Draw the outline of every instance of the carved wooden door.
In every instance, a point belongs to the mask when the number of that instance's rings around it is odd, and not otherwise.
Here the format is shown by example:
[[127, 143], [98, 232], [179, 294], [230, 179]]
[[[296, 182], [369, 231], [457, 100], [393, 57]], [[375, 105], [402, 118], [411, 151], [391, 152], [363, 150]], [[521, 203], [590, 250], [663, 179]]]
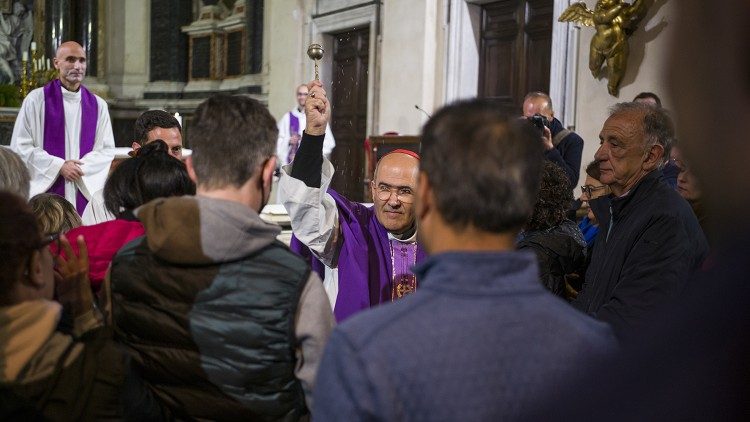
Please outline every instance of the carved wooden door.
[[525, 95], [531, 91], [549, 92], [549, 80], [551, 57], [552, 24], [554, 5], [554, 0], [503, 0], [482, 5], [482, 20], [480, 48], [479, 96], [494, 99], [510, 113], [521, 114], [521, 106]]
[[332, 162], [337, 170], [332, 182], [332, 187], [338, 192], [355, 201], [363, 201], [364, 159], [363, 141], [366, 137], [367, 113], [369, 39], [369, 27], [359, 28], [334, 35], [332, 90], [331, 97], [333, 109], [331, 128], [336, 141], [336, 147], [332, 154]]

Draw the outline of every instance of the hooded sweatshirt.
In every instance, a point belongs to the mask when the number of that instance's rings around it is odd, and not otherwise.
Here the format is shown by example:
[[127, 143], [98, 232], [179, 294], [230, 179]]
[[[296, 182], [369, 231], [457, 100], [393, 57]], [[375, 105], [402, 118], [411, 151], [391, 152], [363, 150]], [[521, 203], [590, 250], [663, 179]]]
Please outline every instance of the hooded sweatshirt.
[[[320, 279], [295, 255], [275, 239], [281, 229], [276, 225], [263, 221], [255, 211], [237, 202], [198, 196], [160, 199], [140, 207], [136, 213], [146, 229], [146, 236], [135, 240], [123, 247], [113, 261], [111, 272], [112, 303], [116, 337], [127, 345], [136, 366], [158, 401], [178, 417], [220, 419], [240, 417], [258, 419], [282, 418], [278, 403], [293, 401], [294, 387], [289, 384], [289, 374], [298, 380], [310, 407], [311, 390], [322, 349], [333, 325], [332, 313]], [[268, 395], [277, 394], [280, 399], [271, 400]]]

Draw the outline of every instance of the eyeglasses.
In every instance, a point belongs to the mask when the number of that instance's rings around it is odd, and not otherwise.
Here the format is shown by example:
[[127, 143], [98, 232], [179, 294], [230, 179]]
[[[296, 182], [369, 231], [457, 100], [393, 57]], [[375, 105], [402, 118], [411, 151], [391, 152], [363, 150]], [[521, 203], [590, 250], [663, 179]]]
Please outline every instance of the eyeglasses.
[[592, 197], [592, 193], [599, 190], [604, 189], [608, 186], [604, 185], [599, 186], [587, 185], [582, 185], [581, 188], [582, 192], [590, 197]]
[[406, 204], [410, 204], [414, 202], [414, 197], [413, 193], [411, 189], [407, 187], [391, 187], [383, 184], [379, 184], [376, 189], [377, 191], [376, 195], [379, 200], [384, 201], [388, 201], [391, 197], [394, 193], [399, 201]]
[[61, 232], [51, 233], [45, 234], [43, 238], [39, 249], [44, 248], [42, 247], [50, 246], [50, 251], [52, 254], [53, 258], [57, 258], [61, 252], [60, 238]]
[[308, 96], [308, 93], [304, 92], [299, 92], [298, 91], [297, 96], [306, 96], [304, 97]]

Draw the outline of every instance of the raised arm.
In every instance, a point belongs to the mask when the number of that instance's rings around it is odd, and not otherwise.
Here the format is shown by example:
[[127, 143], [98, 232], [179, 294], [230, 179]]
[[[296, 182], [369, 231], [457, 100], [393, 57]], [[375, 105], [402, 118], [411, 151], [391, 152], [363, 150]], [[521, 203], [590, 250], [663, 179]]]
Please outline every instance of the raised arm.
[[291, 170], [291, 176], [304, 182], [307, 186], [319, 188], [321, 184], [321, 173], [323, 162], [323, 147], [330, 114], [330, 106], [325, 91], [319, 81], [313, 81], [308, 86], [310, 94], [305, 103], [305, 109], [307, 124]]
[[336, 258], [340, 243], [339, 213], [334, 200], [326, 191], [333, 176], [333, 165], [323, 157], [323, 147], [326, 129], [330, 113], [330, 108], [326, 94], [319, 81], [309, 83], [309, 95], [305, 105], [307, 126], [292, 164], [282, 167], [279, 185], [279, 199], [283, 204], [290, 216], [293, 233], [304, 244], [326, 265], [332, 268], [336, 266]]
[[643, 18], [647, 12], [650, 2], [647, 0], [636, 0], [633, 4], [625, 8], [622, 15], [623, 15], [624, 21], [627, 26], [634, 26], [638, 24]]
[[608, 9], [600, 9], [597, 3], [596, 12], [596, 20], [595, 18], [597, 24], [603, 24], [610, 23], [620, 16], [624, 9], [623, 10], [624, 5], [622, 3], [612, 7]]

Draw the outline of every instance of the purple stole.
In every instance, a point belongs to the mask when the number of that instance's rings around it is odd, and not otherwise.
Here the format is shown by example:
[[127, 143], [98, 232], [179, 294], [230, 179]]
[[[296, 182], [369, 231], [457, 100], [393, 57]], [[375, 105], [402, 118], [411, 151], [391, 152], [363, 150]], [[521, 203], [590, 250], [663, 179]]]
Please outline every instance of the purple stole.
[[[377, 219], [373, 209], [346, 199], [330, 188], [328, 192], [336, 202], [339, 214], [339, 221], [342, 234], [342, 245], [338, 260], [339, 288], [334, 311], [335, 319], [339, 322], [362, 310], [367, 309], [380, 303], [390, 302], [392, 297], [393, 271], [390, 241], [387, 232]], [[425, 259], [426, 254], [421, 248], [416, 247], [416, 264]], [[300, 251], [299, 246], [306, 248], [294, 237], [291, 246], [292, 250]], [[313, 270], [317, 267], [313, 261]]]
[[289, 112], [290, 120], [290, 141], [288, 147], [287, 162], [290, 163], [292, 162], [296, 154], [296, 152], [299, 146], [299, 141], [292, 141], [295, 137], [293, 136], [298, 134], [299, 126], [299, 119], [291, 112]]
[[[44, 86], [45, 108], [45, 116], [43, 148], [49, 154], [66, 160], [65, 147], [65, 117], [60, 79], [56, 79]], [[81, 116], [80, 139], [80, 158], [93, 150], [95, 139], [98, 114], [98, 106], [96, 98], [81, 84]], [[60, 174], [48, 191], [65, 197], [65, 180]], [[79, 215], [83, 213], [88, 201], [78, 188], [76, 190], [76, 209]]]

